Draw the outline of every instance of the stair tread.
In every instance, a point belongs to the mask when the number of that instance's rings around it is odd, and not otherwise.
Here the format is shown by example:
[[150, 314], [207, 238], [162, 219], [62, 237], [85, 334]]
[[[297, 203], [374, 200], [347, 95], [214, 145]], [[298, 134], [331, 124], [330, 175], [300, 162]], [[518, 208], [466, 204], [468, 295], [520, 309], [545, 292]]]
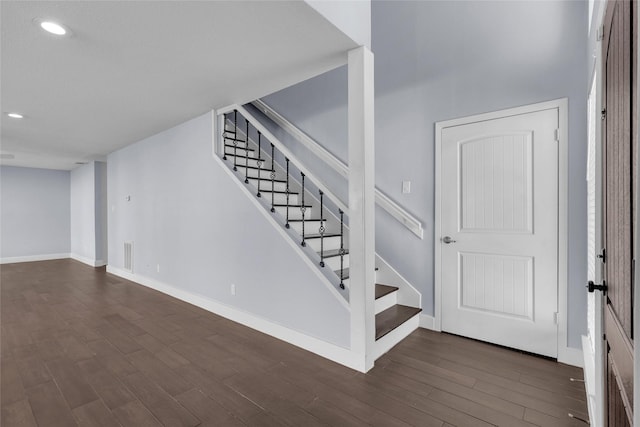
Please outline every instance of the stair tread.
[[[271, 170], [270, 168], [262, 167], [251, 166], [247, 166], [243, 164], [237, 164], [237, 167], [248, 168], [248, 169], [259, 170], [266, 172], [271, 172]], [[271, 181], [271, 178], [261, 178], [266, 180]], [[229, 156], [233, 156], [234, 155], [228, 153], [225, 155]], [[236, 156], [239, 157], [241, 156]], [[274, 180], [277, 181], [279, 180]]]
[[[349, 268], [344, 268], [343, 270], [343, 274], [342, 279], [344, 280], [349, 279]], [[341, 272], [340, 270], [336, 270], [334, 271], [337, 276], [340, 277]]]
[[250, 148], [241, 147], [237, 147], [231, 144], [227, 144], [223, 145], [227, 148], [230, 148], [235, 149], [235, 148], [247, 151], [255, 151], [254, 149]]
[[[254, 177], [250, 176], [247, 178], [250, 180], [254, 179], [255, 180], [267, 181], [271, 182], [272, 181], [271, 178]], [[282, 183], [286, 183], [286, 180], [276, 179], [272, 180], [275, 182]], [[245, 166], [239, 165], [240, 166], [244, 167]]]
[[[317, 239], [321, 238], [321, 235], [319, 234], [305, 234], [305, 240], [308, 239]], [[334, 237], [338, 237], [341, 235], [338, 233], [325, 233], [324, 236], [325, 238]]]
[[[349, 279], [349, 268], [344, 268], [343, 273], [343, 280]], [[335, 270], [334, 272], [339, 278], [340, 276], [340, 270]], [[377, 268], [376, 266], [375, 271], [378, 271], [378, 267]]]
[[[274, 190], [273, 192], [279, 194], [286, 194], [287, 192], [283, 190]], [[266, 193], [271, 193], [272, 191], [269, 189], [267, 189], [261, 188], [260, 191]], [[292, 195], [297, 195], [300, 193], [290, 191], [289, 194]], [[270, 179], [269, 181], [271, 181]], [[305, 221], [307, 221], [306, 219]]]
[[[258, 161], [266, 162], [267, 161], [263, 158], [260, 158], [250, 157], [243, 155], [236, 155], [232, 153], [226, 153], [227, 156], [235, 157], [237, 158], [248, 159]], [[269, 170], [271, 169], [262, 167], [261, 169], [265, 170]], [[242, 148], [238, 147], [238, 149], [245, 150], [245, 148]]]
[[399, 289], [398, 287], [380, 284], [376, 284], [375, 287], [375, 299], [378, 299], [391, 293], [398, 290]]
[[376, 323], [376, 332], [375, 339], [378, 340], [392, 331], [422, 311], [422, 308], [411, 307], [397, 304], [377, 314], [375, 319]]
[[[328, 258], [335, 257], [340, 255], [340, 250], [338, 249], [335, 249], [331, 250], [325, 250], [323, 254], [324, 256], [324, 258]], [[345, 249], [345, 254], [346, 256], [349, 252], [348, 249]]]

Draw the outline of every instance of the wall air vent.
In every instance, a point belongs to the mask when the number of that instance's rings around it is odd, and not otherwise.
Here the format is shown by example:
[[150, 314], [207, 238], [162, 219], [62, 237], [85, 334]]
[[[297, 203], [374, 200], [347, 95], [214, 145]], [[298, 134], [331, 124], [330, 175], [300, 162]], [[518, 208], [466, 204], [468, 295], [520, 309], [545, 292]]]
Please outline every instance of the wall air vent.
[[129, 272], [133, 273], [133, 242], [124, 242], [124, 269]]

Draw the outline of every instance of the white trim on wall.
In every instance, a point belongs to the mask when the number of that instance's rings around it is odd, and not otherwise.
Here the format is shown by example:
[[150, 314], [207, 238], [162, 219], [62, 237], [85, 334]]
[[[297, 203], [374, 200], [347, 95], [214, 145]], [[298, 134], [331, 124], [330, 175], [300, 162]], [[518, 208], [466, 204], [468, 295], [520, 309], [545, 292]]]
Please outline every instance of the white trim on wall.
[[128, 272], [119, 268], [107, 264], [107, 272], [186, 302], [218, 315], [266, 334], [356, 370], [364, 373], [364, 360], [349, 349], [338, 346], [289, 328], [269, 320], [205, 297], [157, 280], [137, 274]]
[[441, 156], [442, 133], [445, 128], [483, 121], [491, 120], [503, 117], [530, 113], [543, 110], [558, 109], [559, 117], [558, 185], [558, 310], [559, 314], [558, 323], [558, 353], [557, 358], [559, 362], [582, 367], [582, 350], [568, 347], [568, 269], [567, 265], [568, 249], [568, 98], [555, 100], [518, 107], [439, 122], [435, 124], [436, 159], [435, 166], [435, 221], [434, 228], [435, 250], [435, 292], [434, 303], [435, 307], [434, 330], [441, 331], [442, 308], [441, 303], [441, 247], [440, 242], [442, 213], [441, 208], [441, 165], [439, 160]]
[[[251, 103], [255, 107], [309, 150], [327, 165], [336, 171], [343, 177], [348, 179], [349, 171], [349, 167], [317, 142], [298, 128], [260, 99]], [[418, 237], [423, 240], [424, 230], [421, 222], [402, 207], [375, 187], [375, 200], [377, 204]]]
[[107, 263], [103, 260], [98, 260], [92, 259], [76, 254], [71, 253], [69, 257], [75, 260], [83, 263], [92, 267], [98, 267], [105, 266]]
[[27, 262], [44, 261], [50, 260], [65, 259], [70, 258], [70, 253], [57, 253], [55, 254], [50, 254], [32, 255], [26, 256], [8, 257], [0, 258], [0, 264], [6, 264]]

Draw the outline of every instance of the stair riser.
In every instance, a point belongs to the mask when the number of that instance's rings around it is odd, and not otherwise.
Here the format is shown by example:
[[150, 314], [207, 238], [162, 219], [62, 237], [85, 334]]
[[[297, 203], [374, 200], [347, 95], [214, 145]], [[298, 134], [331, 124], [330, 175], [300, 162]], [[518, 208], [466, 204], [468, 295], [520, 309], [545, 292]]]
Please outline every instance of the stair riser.
[[[237, 165], [240, 166], [258, 167], [258, 159], [252, 158], [247, 159], [244, 157], [240, 157], [240, 153], [238, 153], [237, 161]], [[270, 172], [271, 168], [271, 161], [263, 159], [262, 162], [261, 168]], [[233, 163], [235, 156], [232, 154], [227, 154], [227, 158]]]
[[[329, 268], [334, 271], [336, 271], [340, 269], [340, 257], [338, 256], [333, 256], [335, 257], [325, 258], [324, 263], [325, 261], [325, 266]], [[344, 268], [348, 268], [349, 266], [349, 254], [344, 255]], [[325, 249], [326, 251], [326, 246]]]
[[[278, 182], [274, 182], [274, 190], [279, 191], [285, 191], [286, 189], [286, 183]], [[271, 181], [261, 181], [260, 185], [262, 190], [263, 189], [271, 189]], [[249, 180], [252, 185], [257, 188], [258, 184], [258, 180], [254, 178], [253, 180], [250, 174]]]
[[397, 304], [397, 298], [398, 290], [390, 293], [382, 297], [375, 300], [375, 315]]
[[[274, 193], [274, 204], [287, 204], [287, 199], [286, 194], [278, 193]], [[271, 193], [267, 191], [264, 187], [262, 187], [261, 194], [267, 201], [271, 202]], [[290, 194], [289, 197], [289, 204], [298, 204], [298, 195]], [[267, 187], [269, 191], [271, 188], [271, 183], [265, 184], [264, 183], [260, 185]], [[256, 191], [257, 193], [257, 186]]]
[[[237, 142], [237, 146], [239, 149], [242, 148], [247, 148], [247, 147], [246, 143], [242, 142]], [[234, 141], [233, 141], [230, 139], [225, 139], [224, 142], [225, 145], [234, 145]], [[249, 148], [251, 148], [250, 146]]]
[[[340, 237], [328, 237], [324, 239], [324, 250], [334, 250], [340, 248]], [[321, 247], [320, 239], [307, 239], [306, 241], [307, 245], [315, 251], [318, 252], [320, 251], [320, 245]]]
[[[255, 157], [254, 152], [254, 151], [247, 150], [238, 146], [238, 147], [235, 151], [238, 156], [247, 156], [247, 152], [249, 157]], [[225, 146], [225, 154], [234, 156], [234, 148]]]
[[[271, 178], [270, 173], [271, 175], [271, 170], [265, 170], [249, 169], [248, 174], [249, 177], [257, 178], [258, 176], [262, 178], [269, 179]], [[245, 176], [245, 172], [246, 168], [244, 166], [244, 162], [239, 162], [237, 165], [237, 169], [241, 172], [242, 176]], [[233, 167], [233, 157], [228, 155], [228, 160], [230, 167]], [[264, 180], [260, 185], [266, 185]], [[277, 175], [275, 179], [282, 179]], [[271, 184], [269, 181], [269, 188]]]
[[[318, 221], [305, 221], [305, 232], [308, 233], [312, 233], [316, 234], [319, 233], [320, 222]], [[295, 223], [290, 223], [291, 227], [291, 229], [295, 230], [298, 234], [302, 234], [302, 223], [300, 222], [293, 222]], [[307, 217], [307, 215], [304, 216]]]
[[[289, 207], [289, 219], [302, 219], [302, 214], [299, 207]], [[280, 206], [275, 208], [277, 212], [281, 214], [282, 216], [286, 218], [286, 213], [287, 207]], [[305, 217], [311, 217], [313, 214], [313, 208], [308, 207], [305, 213]]]

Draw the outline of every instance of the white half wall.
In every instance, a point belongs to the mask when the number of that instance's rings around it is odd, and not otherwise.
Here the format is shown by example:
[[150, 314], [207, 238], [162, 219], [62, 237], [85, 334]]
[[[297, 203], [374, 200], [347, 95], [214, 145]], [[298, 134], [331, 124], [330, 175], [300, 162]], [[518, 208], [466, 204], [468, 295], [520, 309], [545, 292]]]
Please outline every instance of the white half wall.
[[267, 320], [272, 323], [343, 348], [350, 348], [350, 318], [348, 309], [328, 288], [313, 269], [296, 251], [265, 215], [239, 186], [244, 184], [231, 175], [224, 165], [212, 158], [212, 115], [206, 114], [110, 154], [107, 163], [109, 267], [112, 271], [124, 269], [124, 242], [133, 242], [133, 275], [164, 284], [194, 298], [202, 298]]
[[73, 257], [87, 263], [92, 263], [96, 258], [95, 231], [95, 162], [90, 162], [71, 171], [70, 176], [70, 199], [71, 207], [70, 211], [71, 223], [71, 253]]

